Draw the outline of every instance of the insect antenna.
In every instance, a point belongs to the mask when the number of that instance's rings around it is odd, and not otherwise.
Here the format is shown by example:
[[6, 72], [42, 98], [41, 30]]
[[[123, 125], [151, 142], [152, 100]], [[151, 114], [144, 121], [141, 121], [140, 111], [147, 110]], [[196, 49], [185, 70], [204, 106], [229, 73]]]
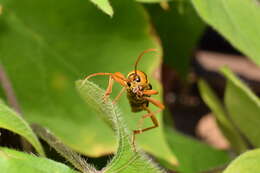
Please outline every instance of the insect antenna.
[[137, 75], [137, 66], [140, 60], [143, 56], [144, 54], [152, 51], [157, 52], [159, 52], [155, 49], [151, 48], [152, 49], [148, 49], [142, 52], [138, 57], [135, 63], [134, 67], [135, 75]]

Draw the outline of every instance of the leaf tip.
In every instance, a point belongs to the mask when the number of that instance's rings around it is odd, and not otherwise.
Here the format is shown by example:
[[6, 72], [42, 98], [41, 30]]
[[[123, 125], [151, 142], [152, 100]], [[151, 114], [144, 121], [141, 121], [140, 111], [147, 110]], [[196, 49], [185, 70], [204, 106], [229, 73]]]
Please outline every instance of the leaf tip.
[[113, 9], [108, 0], [98, 1], [100, 0], [89, 0], [93, 3], [101, 10], [112, 18], [114, 13], [113, 10]]

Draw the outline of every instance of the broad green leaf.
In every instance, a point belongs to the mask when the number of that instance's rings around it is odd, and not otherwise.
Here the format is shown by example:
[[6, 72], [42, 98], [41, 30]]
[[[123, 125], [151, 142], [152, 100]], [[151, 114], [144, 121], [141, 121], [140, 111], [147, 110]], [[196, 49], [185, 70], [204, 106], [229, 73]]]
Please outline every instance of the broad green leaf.
[[115, 131], [118, 145], [117, 151], [114, 157], [111, 161], [102, 171], [106, 173], [134, 173], [138, 172], [147, 173], [158, 173], [163, 172], [158, 168], [151, 162], [139, 151], [137, 145], [135, 152], [130, 140], [131, 133], [126, 124], [124, 118], [121, 114], [119, 109], [115, 103], [114, 105], [110, 99], [104, 102], [103, 98], [105, 91], [100, 88], [95, 84], [86, 80], [84, 81], [78, 81], [76, 84], [78, 90], [80, 94], [87, 104], [91, 105], [94, 110], [110, 122], [112, 126]]
[[12, 110], [3, 103], [1, 101], [0, 106], [0, 128], [3, 128], [18, 134], [25, 138], [36, 150], [40, 155], [44, 156], [44, 152], [42, 147], [36, 136], [32, 130], [27, 122], [20, 116], [14, 111]]
[[258, 0], [192, 0], [192, 2], [200, 16], [209, 24], [219, 32], [235, 47], [241, 51], [254, 61], [256, 64], [260, 65], [260, 25], [259, 21], [260, 15], [260, 6]]
[[227, 79], [227, 81], [225, 93], [225, 104], [227, 108], [227, 110], [232, 119], [235, 124], [248, 139], [254, 146], [259, 147], [260, 145], [260, 133], [257, 129], [259, 128], [260, 124], [260, 100], [244, 83], [240, 81], [230, 69], [226, 68], [222, 68], [221, 71], [225, 76]]
[[241, 155], [233, 161], [231, 163], [225, 170], [223, 173], [256, 173], [260, 172], [260, 164], [259, 166], [260, 160], [260, 149], [256, 149], [247, 152]]
[[[118, 71], [126, 75], [129, 71], [133, 70], [133, 64], [140, 53], [149, 48], [157, 48], [160, 52], [160, 46], [150, 31], [149, 19], [141, 5], [130, 0], [120, 1], [115, 0], [111, 1], [117, 13], [112, 19], [103, 14], [96, 11], [96, 7], [88, 1], [74, 0], [65, 0], [61, 2], [49, 0], [26, 0], [22, 1], [16, 0], [0, 0], [3, 7], [3, 12], [0, 18], [0, 60], [5, 68], [26, 117], [30, 122], [37, 123], [49, 129], [67, 145], [80, 153], [95, 157], [114, 152], [116, 142], [112, 130], [90, 107], [83, 103], [75, 89], [74, 81], [96, 72], [114, 72]], [[162, 113], [157, 115], [160, 122], [160, 128], [149, 131], [137, 137], [137, 142], [147, 151], [151, 154], [172, 163], [176, 163], [176, 159], [170, 151], [163, 135]], [[137, 67], [146, 73], [154, 89], [161, 91], [160, 83], [153, 76], [155, 68], [159, 68], [160, 54], [150, 53], [145, 55]], [[132, 113], [127, 99], [124, 95], [119, 101], [119, 105], [131, 129], [136, 129], [137, 122], [145, 112], [137, 113]], [[107, 88], [108, 76], [98, 76], [92, 79], [103, 88]], [[115, 97], [121, 88], [116, 83], [111, 97]], [[161, 94], [153, 98], [161, 100]], [[151, 125], [148, 119], [145, 125]], [[156, 111], [155, 107], [151, 105], [152, 110]]]
[[[162, 42], [162, 46], [164, 50], [164, 63], [173, 68], [177, 71], [184, 80], [186, 80], [189, 69], [190, 63], [190, 59], [200, 37], [204, 30], [205, 25], [197, 15], [190, 2], [183, 1], [185, 2], [175, 2], [177, 1], [169, 3], [169, 9], [167, 10], [162, 9], [159, 5], [147, 5], [152, 20], [155, 25], [156, 30]], [[180, 5], [182, 5], [182, 13], [179, 9]]]
[[179, 164], [179, 168], [178, 170], [182, 173], [197, 173], [205, 171], [225, 164], [230, 160], [228, 155], [227, 152], [215, 149], [197, 140], [190, 137], [184, 135], [168, 127], [167, 129], [166, 127], [166, 133], [169, 144], [171, 146], [172, 150], [178, 159]]
[[109, 2], [109, 0], [89, 0], [92, 2], [96, 5], [97, 5], [97, 7], [101, 9], [101, 10], [107, 14], [112, 17], [113, 15], [113, 9]]
[[228, 114], [227, 114], [226, 110], [219, 99], [215, 94], [213, 90], [210, 87], [205, 81], [201, 79], [198, 84], [199, 85], [200, 93], [205, 103], [209, 106], [217, 120], [220, 127], [220, 128], [227, 139], [228, 139], [232, 146], [235, 150], [236, 151], [240, 153], [246, 150], [247, 146], [245, 142], [240, 135], [236, 128], [231, 122], [228, 118]]
[[78, 173], [65, 165], [55, 161], [44, 158], [39, 157], [21, 152], [5, 148], [0, 148], [0, 169], [2, 173]]

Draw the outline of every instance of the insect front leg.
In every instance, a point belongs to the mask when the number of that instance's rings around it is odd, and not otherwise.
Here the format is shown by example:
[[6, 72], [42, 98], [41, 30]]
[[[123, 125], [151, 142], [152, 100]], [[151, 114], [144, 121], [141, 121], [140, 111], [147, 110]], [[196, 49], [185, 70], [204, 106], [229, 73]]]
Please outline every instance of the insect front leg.
[[158, 94], [158, 91], [154, 90], [146, 90], [142, 91], [142, 94], [147, 95], [151, 96], [149, 95], [154, 95]]
[[125, 90], [126, 92], [126, 87], [123, 87], [119, 93], [115, 98], [113, 101], [113, 104], [115, 104], [119, 99], [122, 95]]
[[[127, 84], [126, 84], [128, 80], [128, 79], [125, 78], [124, 75], [119, 72], [115, 72], [112, 76], [111, 75], [112, 79], [119, 83], [122, 87], [123, 85], [123, 87], [119, 93], [115, 98], [113, 101], [113, 104], [115, 104], [119, 99], [122, 95], [125, 90], [126, 90]], [[111, 90], [112, 92], [112, 88], [111, 86]]]
[[114, 83], [114, 81], [112, 77], [112, 75], [110, 75], [109, 78], [108, 86], [103, 97], [103, 100], [106, 101], [107, 101], [107, 99], [112, 92], [112, 88]]
[[119, 72], [114, 72], [116, 73], [111, 74], [109, 78], [109, 81], [108, 86], [105, 93], [104, 98], [103, 96], [104, 101], [107, 101], [107, 99], [110, 95], [112, 93], [112, 89], [114, 82], [114, 81], [118, 83], [122, 86], [124, 87], [117, 96], [114, 100], [113, 103], [115, 103], [119, 98], [121, 96], [125, 89], [127, 80], [124, 76], [124, 75]]
[[[125, 78], [124, 75], [119, 72], [114, 72], [116, 73], [95, 73], [90, 75], [85, 78], [85, 80], [87, 80], [92, 77], [97, 76], [104, 75], [108, 75], [109, 77], [109, 81], [107, 89], [106, 89], [104, 97], [103, 96], [104, 101], [106, 101], [108, 97], [112, 92], [112, 89], [114, 82], [115, 81], [125, 88], [127, 86], [126, 82], [127, 84], [128, 79]], [[118, 95], [115, 99], [114, 102], [117, 101], [122, 94], [125, 89], [123, 89]], [[84, 82], [83, 83], [84, 85]]]

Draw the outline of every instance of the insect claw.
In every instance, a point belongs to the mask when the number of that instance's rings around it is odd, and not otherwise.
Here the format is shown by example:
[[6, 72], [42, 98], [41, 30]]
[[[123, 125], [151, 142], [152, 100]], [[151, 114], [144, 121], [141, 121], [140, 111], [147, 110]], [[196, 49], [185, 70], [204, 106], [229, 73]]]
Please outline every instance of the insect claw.
[[107, 103], [108, 102], [108, 98], [109, 96], [108, 95], [104, 95], [102, 99], [103, 101], [103, 103]]
[[132, 137], [131, 142], [133, 151], [136, 152], [135, 139], [135, 133], [134, 131]]
[[133, 145], [133, 151], [136, 152], [137, 152], [137, 151], [134, 143]]
[[143, 133], [142, 129], [139, 129], [139, 132], [140, 134]]

